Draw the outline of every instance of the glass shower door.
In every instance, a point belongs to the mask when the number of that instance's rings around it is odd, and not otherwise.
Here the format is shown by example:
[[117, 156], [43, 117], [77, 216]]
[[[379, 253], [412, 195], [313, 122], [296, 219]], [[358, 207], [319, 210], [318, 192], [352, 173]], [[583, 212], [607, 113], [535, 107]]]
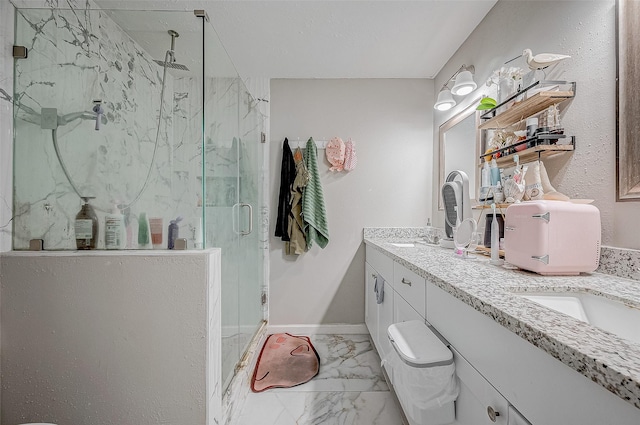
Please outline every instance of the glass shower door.
[[240, 122], [239, 159], [240, 165], [239, 198], [240, 202], [239, 219], [241, 226], [239, 243], [241, 255], [239, 259], [238, 276], [239, 280], [238, 289], [239, 293], [238, 316], [238, 341], [241, 355], [245, 352], [252, 338], [263, 319], [263, 313], [261, 299], [263, 283], [263, 253], [261, 239], [261, 229], [260, 210], [262, 195], [261, 173], [264, 144], [262, 143], [263, 121], [262, 115], [257, 108], [257, 103], [242, 84], [240, 90]]
[[222, 260], [221, 315], [222, 331], [221, 352], [223, 390], [227, 387], [242, 356], [263, 318], [260, 298], [263, 281], [263, 263], [260, 239], [260, 222], [258, 215], [262, 197], [260, 173], [262, 164], [263, 146], [261, 142], [262, 118], [249, 94], [211, 26], [205, 25], [206, 47], [205, 59], [205, 135], [203, 172], [206, 240], [205, 247], [221, 247]]

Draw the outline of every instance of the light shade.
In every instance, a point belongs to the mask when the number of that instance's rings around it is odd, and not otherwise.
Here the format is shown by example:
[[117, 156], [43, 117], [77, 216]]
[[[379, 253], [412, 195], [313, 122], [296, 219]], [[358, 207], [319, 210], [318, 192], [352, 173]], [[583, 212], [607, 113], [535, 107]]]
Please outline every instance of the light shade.
[[459, 72], [455, 80], [455, 83], [451, 91], [454, 95], [462, 96], [466, 95], [470, 93], [477, 88], [477, 84], [476, 84], [470, 71], [464, 70], [465, 71]]
[[457, 104], [456, 103], [452, 96], [451, 91], [447, 88], [443, 88], [439, 93], [436, 103], [434, 105], [434, 109], [441, 111], [445, 111], [450, 109]]

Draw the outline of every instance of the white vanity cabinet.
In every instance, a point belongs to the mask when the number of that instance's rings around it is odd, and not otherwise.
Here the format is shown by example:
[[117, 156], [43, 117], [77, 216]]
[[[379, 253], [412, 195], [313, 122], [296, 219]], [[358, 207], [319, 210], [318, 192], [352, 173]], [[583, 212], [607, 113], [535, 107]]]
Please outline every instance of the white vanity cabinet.
[[[387, 336], [387, 329], [391, 324], [412, 320], [427, 322], [428, 295], [426, 279], [374, 249], [366, 247], [365, 321], [381, 359], [385, 359], [391, 349]], [[460, 394], [456, 403], [456, 420], [453, 425], [508, 425], [508, 402], [454, 347], [450, 347], [454, 354], [454, 361], [456, 365], [456, 373], [460, 381]], [[381, 305], [376, 303], [376, 295], [374, 289], [376, 275], [381, 275], [386, 279], [384, 301]], [[392, 269], [392, 279], [387, 278]], [[456, 320], [450, 320], [454, 325]], [[392, 316], [388, 317], [391, 310]]]
[[[483, 418], [487, 418], [486, 409], [490, 405], [501, 414], [494, 422], [473, 422], [484, 424], [500, 423], [512, 425], [527, 424], [526, 420], [535, 425], [561, 424], [566, 425], [638, 425], [640, 421], [640, 414], [636, 408], [517, 335], [432, 283], [426, 284], [427, 319], [451, 344], [464, 357], [465, 363], [456, 362], [457, 373], [461, 381], [474, 382], [464, 377], [464, 365], [467, 361], [482, 379], [491, 383], [485, 390], [477, 391], [470, 387], [473, 398], [479, 403], [474, 407], [474, 401], [468, 402], [462, 393], [455, 408], [462, 425], [463, 416], [469, 414], [477, 421], [475, 414], [468, 409], [482, 410], [480, 404], [485, 404]], [[506, 401], [512, 405], [513, 416], [508, 411]], [[504, 411], [508, 422], [497, 422], [504, 419]], [[520, 416], [513, 408], [518, 409]]]
[[[383, 272], [393, 296], [392, 321], [388, 320], [388, 310], [381, 311], [379, 306], [375, 307], [376, 325], [371, 325], [373, 311], [368, 297], [375, 297], [367, 282], [367, 323], [378, 352], [384, 350], [380, 343], [388, 341], [386, 334], [388, 324], [417, 319], [423, 320], [447, 340], [454, 355], [455, 369], [460, 382], [460, 393], [456, 402], [456, 425], [640, 425], [640, 410], [623, 399], [551, 355], [554, 347], [542, 349], [528, 341], [540, 331], [533, 327], [529, 328], [525, 320], [502, 318], [495, 319], [483, 312], [501, 308], [491, 299], [477, 299], [470, 292], [464, 301], [445, 290], [450, 284], [455, 290], [454, 272], [449, 283], [442, 284], [420, 276], [429, 276], [429, 270], [419, 274], [408, 269], [405, 264], [412, 264], [410, 259], [395, 261], [391, 258], [402, 257], [402, 251], [393, 251], [394, 257], [384, 255], [385, 249], [373, 243], [366, 246], [367, 267]], [[581, 356], [581, 352], [564, 353], [561, 345], [557, 354]], [[585, 358], [584, 362], [588, 368], [591, 360]], [[367, 269], [368, 281], [371, 270]], [[426, 256], [432, 251], [424, 250]], [[502, 325], [498, 320], [507, 320]], [[504, 298], [496, 297], [499, 302]]]

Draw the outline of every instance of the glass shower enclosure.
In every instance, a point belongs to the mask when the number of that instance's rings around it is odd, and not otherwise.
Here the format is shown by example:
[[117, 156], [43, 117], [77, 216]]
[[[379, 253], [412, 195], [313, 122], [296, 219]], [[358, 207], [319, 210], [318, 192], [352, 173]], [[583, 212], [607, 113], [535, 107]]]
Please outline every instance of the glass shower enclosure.
[[264, 278], [258, 213], [264, 201], [260, 180], [264, 146], [261, 142], [263, 120], [255, 101], [242, 82], [204, 11], [146, 11], [101, 9], [89, 2], [79, 7], [17, 8], [15, 45], [27, 47], [27, 58], [15, 59], [14, 116], [14, 137], [13, 250], [28, 250], [32, 240], [43, 240], [44, 250], [76, 250], [75, 218], [85, 197], [92, 206], [98, 218], [97, 249], [105, 249], [105, 219], [113, 214], [124, 216], [120, 250], [151, 249], [142, 234], [149, 218], [162, 219], [162, 242], [153, 248], [167, 249], [168, 224], [179, 217], [179, 238], [186, 238], [187, 249], [222, 248], [222, 370], [226, 388], [241, 357], [264, 318], [260, 301]]

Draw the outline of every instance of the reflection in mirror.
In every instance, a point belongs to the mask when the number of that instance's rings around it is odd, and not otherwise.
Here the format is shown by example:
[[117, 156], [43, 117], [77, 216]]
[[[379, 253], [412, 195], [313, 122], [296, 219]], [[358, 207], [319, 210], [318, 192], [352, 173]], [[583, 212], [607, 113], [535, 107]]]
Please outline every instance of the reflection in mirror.
[[617, 201], [640, 201], [640, 143], [638, 134], [640, 133], [640, 104], [637, 100], [640, 92], [640, 2], [629, 0], [618, 0], [618, 38], [618, 72], [617, 145], [617, 162], [616, 166], [617, 176]]
[[[453, 170], [460, 170], [465, 172], [469, 178], [469, 189], [472, 205], [477, 198], [477, 184], [479, 176], [480, 154], [478, 142], [479, 131], [478, 127], [479, 115], [476, 110], [477, 99], [466, 109], [456, 115], [440, 126], [439, 133], [439, 150], [440, 154], [439, 165], [439, 175], [438, 188], [441, 188], [445, 181], [446, 176]], [[443, 209], [442, 198], [438, 198], [439, 209]]]

